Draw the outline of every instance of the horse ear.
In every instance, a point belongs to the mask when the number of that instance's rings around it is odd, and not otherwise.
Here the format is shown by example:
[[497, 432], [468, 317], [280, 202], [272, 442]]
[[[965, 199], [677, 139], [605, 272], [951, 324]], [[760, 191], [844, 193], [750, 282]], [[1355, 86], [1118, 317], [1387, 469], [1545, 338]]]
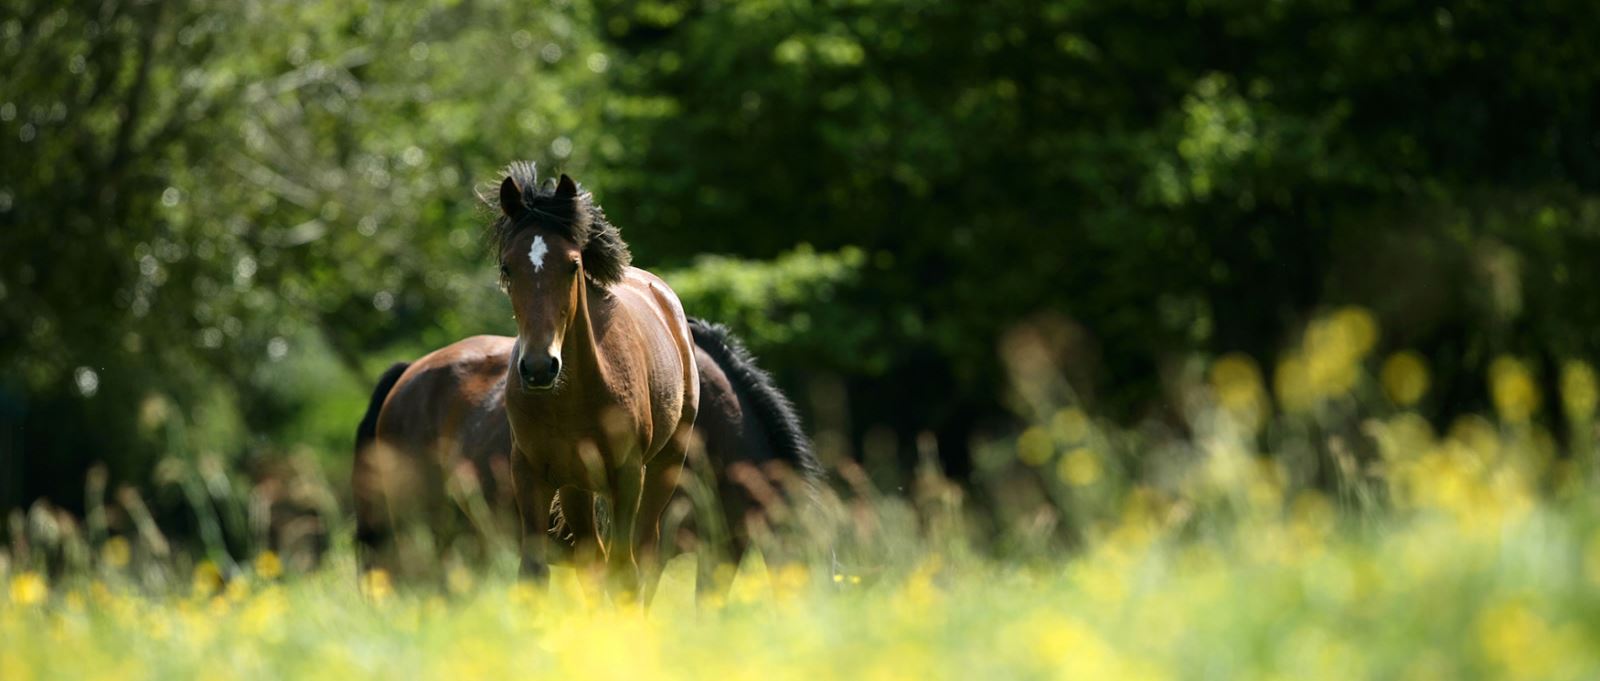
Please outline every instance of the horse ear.
[[559, 179], [556, 190], [556, 195], [558, 198], [569, 199], [573, 198], [577, 195], [578, 191], [576, 183], [567, 175], [563, 173]]
[[500, 205], [504, 214], [513, 219], [519, 218], [525, 210], [521, 197], [521, 191], [512, 177], [507, 176], [503, 181], [500, 188]]

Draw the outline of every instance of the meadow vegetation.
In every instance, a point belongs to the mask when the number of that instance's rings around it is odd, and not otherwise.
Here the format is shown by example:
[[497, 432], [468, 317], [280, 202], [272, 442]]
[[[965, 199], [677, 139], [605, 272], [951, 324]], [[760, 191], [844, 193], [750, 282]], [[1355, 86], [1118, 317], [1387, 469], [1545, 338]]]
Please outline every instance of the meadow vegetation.
[[[1038, 415], [1018, 436], [985, 444], [976, 492], [1000, 500], [981, 513], [927, 456], [904, 494], [881, 492], [866, 469], [846, 463], [832, 470], [833, 487], [813, 504], [776, 510], [754, 553], [700, 575], [695, 554], [672, 557], [647, 608], [615, 601], [579, 571], [558, 568], [547, 588], [516, 581], [511, 552], [478, 566], [455, 566], [438, 586], [400, 586], [379, 571], [359, 576], [342, 536], [323, 565], [303, 572], [269, 550], [232, 565], [166, 545], [159, 531], [108, 536], [36, 515], [0, 562], [0, 678], [277, 678], [582, 676], [586, 678], [1234, 678], [1578, 679], [1600, 664], [1600, 524], [1593, 453], [1597, 386], [1593, 367], [1575, 360], [1564, 367], [1551, 405], [1522, 361], [1504, 356], [1484, 378], [1495, 408], [1436, 426], [1413, 411], [1429, 394], [1429, 366], [1409, 352], [1376, 356], [1377, 326], [1365, 309], [1343, 307], [1319, 317], [1278, 365], [1265, 369], [1237, 354], [1194, 363], [1184, 387], [1185, 420], [1170, 433], [1121, 430], [1077, 406], [1050, 367], [1048, 350], [1021, 339], [1010, 345], [1006, 360], [1020, 377], [1014, 396]], [[1571, 432], [1550, 434], [1537, 419], [1550, 410], [1564, 411]]]

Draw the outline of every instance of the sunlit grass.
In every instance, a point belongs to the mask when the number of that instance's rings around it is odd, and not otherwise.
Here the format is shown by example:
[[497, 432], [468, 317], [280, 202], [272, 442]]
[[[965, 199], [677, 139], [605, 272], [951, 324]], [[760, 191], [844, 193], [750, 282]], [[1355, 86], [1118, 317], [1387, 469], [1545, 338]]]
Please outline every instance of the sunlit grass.
[[[1108, 428], [1074, 404], [1038, 404], [1036, 424], [1004, 444], [979, 478], [992, 494], [1038, 501], [998, 522], [977, 516], [950, 484], [925, 469], [908, 498], [880, 495], [865, 485], [859, 469], [840, 469], [850, 494], [831, 494], [794, 517], [823, 528], [809, 533], [774, 532], [765, 554], [800, 557], [769, 563], [756, 552], [738, 566], [703, 572], [688, 553], [670, 560], [648, 607], [613, 598], [572, 568], [557, 568], [546, 587], [516, 582], [507, 570], [451, 567], [437, 586], [408, 588], [378, 571], [360, 576], [343, 548], [315, 572], [295, 573], [269, 551], [225, 569], [204, 559], [187, 568], [115, 536], [100, 542], [83, 567], [50, 578], [37, 564], [14, 557], [0, 573], [0, 679], [115, 678], [1075, 678], [1582, 679], [1600, 668], [1600, 507], [1590, 461], [1596, 388], [1592, 368], [1574, 359], [1555, 378], [1572, 433], [1564, 451], [1539, 426], [1539, 379], [1514, 357], [1496, 361], [1485, 378], [1496, 414], [1465, 417], [1439, 430], [1412, 410], [1429, 389], [1426, 361], [1406, 351], [1377, 356], [1370, 316], [1343, 309], [1318, 322], [1269, 379], [1247, 356], [1228, 355], [1206, 364], [1192, 387], [1191, 437], [1154, 442]], [[1316, 466], [1328, 467], [1335, 481], [1317, 482]]]
[[1477, 675], [1518, 678], [1582, 678], [1596, 667], [1600, 624], [1600, 539], [1589, 504], [1561, 509], [1525, 505], [1491, 491], [1482, 503], [1507, 503], [1473, 516], [1429, 512], [1364, 530], [1342, 523], [1324, 500], [1304, 496], [1282, 512], [1244, 518], [1223, 532], [1194, 538], [1175, 536], [1150, 519], [1132, 520], [1058, 565], [1015, 565], [930, 554], [919, 562], [874, 578], [747, 562], [730, 586], [697, 601], [693, 563], [683, 558], [670, 564], [650, 608], [617, 605], [561, 568], [546, 590], [505, 581], [465, 583], [441, 593], [398, 592], [368, 576], [364, 597], [347, 562], [313, 575], [274, 579], [258, 572], [222, 584], [199, 576], [188, 593], [151, 595], [111, 578], [70, 578], [50, 587], [35, 571], [12, 574], [0, 618], [0, 676], [6, 679], [227, 677], [320, 678], [376, 677], [475, 678], [572, 674], [590, 678], [968, 678], [972, 676], [1108, 678], [1460, 678]]

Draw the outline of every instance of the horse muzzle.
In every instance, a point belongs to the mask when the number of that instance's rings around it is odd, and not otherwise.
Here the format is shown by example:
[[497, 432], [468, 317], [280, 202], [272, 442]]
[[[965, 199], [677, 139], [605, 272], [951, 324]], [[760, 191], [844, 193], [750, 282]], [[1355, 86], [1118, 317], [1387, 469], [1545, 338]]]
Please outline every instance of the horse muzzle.
[[543, 356], [522, 355], [517, 362], [517, 374], [523, 390], [530, 392], [551, 390], [554, 386], [561, 370], [560, 357], [547, 355]]

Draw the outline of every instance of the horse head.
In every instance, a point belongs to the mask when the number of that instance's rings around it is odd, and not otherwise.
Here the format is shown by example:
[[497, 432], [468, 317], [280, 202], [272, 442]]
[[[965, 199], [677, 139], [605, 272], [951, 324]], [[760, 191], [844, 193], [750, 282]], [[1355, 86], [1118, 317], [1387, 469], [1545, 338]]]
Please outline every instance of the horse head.
[[562, 344], [578, 313], [583, 282], [583, 244], [588, 216], [575, 181], [563, 174], [554, 191], [541, 191], [530, 183], [521, 187], [516, 175], [505, 177], [500, 189], [500, 206], [509, 230], [499, 246], [499, 273], [501, 286], [510, 299], [518, 330], [512, 361], [523, 391], [546, 391], [555, 388], [561, 371]]
[[549, 391], [558, 384], [561, 373], [563, 343], [574, 322], [580, 318], [587, 283], [604, 288], [620, 281], [632, 258], [626, 245], [589, 193], [564, 173], [557, 182], [538, 183], [534, 163], [520, 162], [510, 164], [498, 192], [499, 215], [492, 227], [499, 265], [501, 287], [510, 299], [519, 331], [513, 358], [516, 375], [524, 391]]

